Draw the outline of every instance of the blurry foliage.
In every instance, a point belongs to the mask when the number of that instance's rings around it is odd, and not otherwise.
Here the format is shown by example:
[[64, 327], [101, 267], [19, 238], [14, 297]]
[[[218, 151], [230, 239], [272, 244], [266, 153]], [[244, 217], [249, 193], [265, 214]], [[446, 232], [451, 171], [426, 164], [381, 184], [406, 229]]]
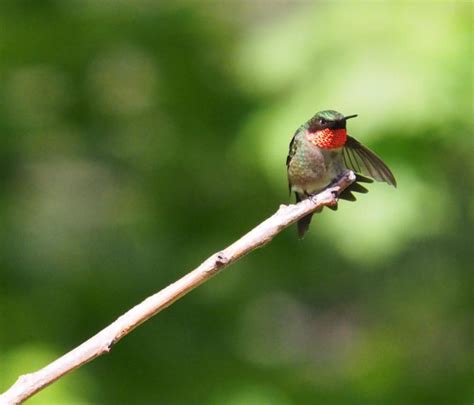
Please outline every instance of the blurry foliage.
[[0, 4], [0, 261], [0, 390], [6, 389], [19, 374], [38, 368], [86, 339], [135, 303], [190, 270], [209, 254], [228, 244], [288, 201], [285, 164], [287, 145], [295, 129], [317, 110], [331, 108], [360, 116], [349, 125], [352, 134], [382, 155], [397, 175], [397, 191], [377, 183], [356, 204], [342, 203], [338, 213], [326, 212], [314, 219], [310, 235], [301, 243], [292, 229], [135, 331], [106, 357], [97, 360], [38, 394], [31, 404], [78, 403], [341, 404], [405, 404], [466, 403], [473, 400], [472, 324], [473, 168], [472, 2], [455, 2], [240, 2], [222, 3], [129, 1], [11, 1]]

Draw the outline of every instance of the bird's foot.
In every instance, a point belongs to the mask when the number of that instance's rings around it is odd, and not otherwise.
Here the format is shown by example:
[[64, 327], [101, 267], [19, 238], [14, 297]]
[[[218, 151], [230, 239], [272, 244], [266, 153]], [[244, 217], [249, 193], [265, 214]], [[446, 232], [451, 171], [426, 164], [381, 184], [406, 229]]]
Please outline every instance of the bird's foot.
[[308, 197], [313, 204], [317, 204], [318, 202], [318, 193], [313, 193], [315, 194], [309, 194]]
[[[339, 194], [337, 190], [334, 189], [330, 190], [330, 191], [333, 196], [334, 200], [331, 204], [327, 204], [328, 207], [334, 210], [337, 210], [337, 206], [339, 197]], [[319, 193], [316, 193], [308, 195], [308, 199], [314, 204], [318, 204], [318, 197]], [[328, 190], [332, 187], [328, 186]]]

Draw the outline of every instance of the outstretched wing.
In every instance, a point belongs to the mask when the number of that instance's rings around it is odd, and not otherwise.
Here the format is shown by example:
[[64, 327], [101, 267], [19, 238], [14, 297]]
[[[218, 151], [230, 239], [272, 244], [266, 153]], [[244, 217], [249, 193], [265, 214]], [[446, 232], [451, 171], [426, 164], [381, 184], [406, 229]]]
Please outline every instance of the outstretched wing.
[[376, 180], [385, 182], [395, 187], [397, 184], [394, 175], [384, 162], [373, 152], [351, 136], [347, 136], [347, 140], [343, 150], [344, 161], [347, 168], [354, 171], [371, 177]]

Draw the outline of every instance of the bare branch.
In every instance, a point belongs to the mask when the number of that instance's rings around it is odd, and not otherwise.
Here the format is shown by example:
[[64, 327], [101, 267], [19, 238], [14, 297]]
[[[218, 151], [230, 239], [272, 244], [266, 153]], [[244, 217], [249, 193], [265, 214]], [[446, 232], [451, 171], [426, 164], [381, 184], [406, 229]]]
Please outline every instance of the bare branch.
[[310, 199], [306, 199], [295, 205], [281, 205], [277, 212], [238, 240], [223, 250], [214, 254], [204, 261], [201, 265], [172, 284], [146, 299], [121, 316], [114, 322], [82, 344], [38, 371], [21, 376], [9, 389], [0, 396], [0, 404], [19, 404], [64, 375], [100, 356], [109, 352], [114, 344], [137, 327], [216, 274], [251, 251], [268, 243], [281, 231], [298, 220], [322, 206], [334, 205], [337, 201], [336, 197], [356, 179], [354, 173], [347, 171], [334, 185]]

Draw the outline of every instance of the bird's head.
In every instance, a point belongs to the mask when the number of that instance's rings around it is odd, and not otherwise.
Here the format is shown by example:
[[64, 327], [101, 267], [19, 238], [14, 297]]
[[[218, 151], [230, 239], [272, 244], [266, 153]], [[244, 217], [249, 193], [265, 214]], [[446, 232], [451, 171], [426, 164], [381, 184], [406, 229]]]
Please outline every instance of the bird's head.
[[317, 113], [308, 121], [306, 130], [308, 138], [314, 145], [324, 149], [333, 149], [343, 147], [347, 138], [346, 123], [347, 119], [357, 117], [357, 115], [352, 115], [346, 116], [334, 110], [325, 110]]
[[331, 110], [324, 110], [316, 113], [308, 122], [309, 126], [308, 130], [311, 132], [315, 132], [318, 130], [322, 130], [327, 128], [332, 129], [346, 129], [346, 120], [352, 118], [357, 117], [357, 115], [353, 115], [345, 116], [337, 111]]

